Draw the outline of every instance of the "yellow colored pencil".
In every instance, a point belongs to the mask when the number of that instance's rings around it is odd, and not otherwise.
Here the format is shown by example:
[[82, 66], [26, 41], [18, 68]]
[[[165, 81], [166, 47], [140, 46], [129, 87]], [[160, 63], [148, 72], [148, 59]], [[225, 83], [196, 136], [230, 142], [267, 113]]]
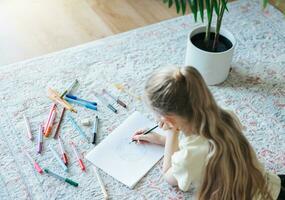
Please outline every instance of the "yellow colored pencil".
[[67, 109], [73, 112], [77, 113], [77, 112], [66, 100], [62, 99], [60, 94], [56, 91], [50, 88], [48, 90], [48, 97], [54, 101], [58, 102], [60, 104]]
[[119, 83], [114, 83], [116, 84], [113, 84], [115, 88], [123, 92], [124, 92], [140, 101], [141, 99], [141, 97], [139, 96], [134, 95], [134, 94], [126, 89], [123, 85]]

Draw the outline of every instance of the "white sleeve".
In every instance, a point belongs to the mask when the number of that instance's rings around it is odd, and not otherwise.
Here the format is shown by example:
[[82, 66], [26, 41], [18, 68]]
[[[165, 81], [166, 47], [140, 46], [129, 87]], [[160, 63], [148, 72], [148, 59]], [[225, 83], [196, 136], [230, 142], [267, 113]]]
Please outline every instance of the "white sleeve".
[[182, 149], [176, 152], [172, 155], [172, 171], [173, 175], [176, 179], [178, 184], [178, 187], [183, 191], [187, 191], [190, 189], [190, 185], [193, 184], [193, 186], [198, 187], [199, 187], [204, 176], [204, 169], [206, 161], [206, 158], [208, 154], [208, 143], [206, 142], [204, 143], [200, 143], [200, 145], [194, 146], [196, 145], [190, 146], [186, 149]]
[[175, 152], [172, 156], [172, 173], [175, 178], [177, 181], [179, 189], [183, 190], [181, 191], [185, 191], [189, 190], [189, 189], [191, 182], [191, 178], [189, 168], [187, 161], [189, 156], [188, 155], [188, 151], [186, 150], [182, 150]]

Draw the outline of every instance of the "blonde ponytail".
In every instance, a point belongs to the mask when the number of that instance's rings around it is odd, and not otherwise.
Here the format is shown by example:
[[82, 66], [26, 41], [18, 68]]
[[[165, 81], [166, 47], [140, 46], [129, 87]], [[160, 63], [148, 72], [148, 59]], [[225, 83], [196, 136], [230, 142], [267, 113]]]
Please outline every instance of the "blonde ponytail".
[[145, 87], [146, 97], [149, 104], [155, 111], [163, 115], [170, 114], [174, 114], [183, 117], [190, 123], [194, 133], [206, 137], [210, 142], [210, 150], [209, 155], [211, 155], [207, 162], [204, 175], [198, 195], [198, 200], [246, 200], [253, 199], [254, 195], [259, 195], [264, 199], [272, 199], [268, 190], [266, 179], [256, 165], [256, 156], [252, 148], [242, 132], [241, 125], [238, 119], [233, 114], [219, 107], [200, 74], [194, 67], [172, 67], [162, 69], [154, 73], [147, 82]]

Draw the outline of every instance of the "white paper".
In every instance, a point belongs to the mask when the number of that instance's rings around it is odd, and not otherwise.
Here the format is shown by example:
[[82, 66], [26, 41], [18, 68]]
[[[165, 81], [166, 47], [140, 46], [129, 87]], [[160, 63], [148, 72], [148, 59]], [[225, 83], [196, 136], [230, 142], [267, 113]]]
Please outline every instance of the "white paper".
[[[87, 160], [91, 161], [95, 165], [119, 181], [131, 188], [133, 188], [138, 181], [160, 160], [163, 155], [164, 151], [164, 147], [158, 145], [150, 144], [142, 144], [130, 143], [132, 135], [138, 130], [146, 128], [151, 128], [156, 125], [140, 113], [136, 111], [131, 115], [118, 127], [109, 135], [97, 146], [86, 155]], [[158, 128], [153, 131], [162, 134], [164, 131]]]

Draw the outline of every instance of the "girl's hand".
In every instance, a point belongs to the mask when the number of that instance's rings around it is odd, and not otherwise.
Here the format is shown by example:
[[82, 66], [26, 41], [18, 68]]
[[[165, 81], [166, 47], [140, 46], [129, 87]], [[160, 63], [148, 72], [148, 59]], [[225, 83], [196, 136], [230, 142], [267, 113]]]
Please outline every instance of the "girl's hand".
[[163, 129], [164, 130], [170, 130], [173, 128], [165, 122], [161, 120], [161, 121], [158, 122], [159, 128]]
[[156, 144], [164, 146], [165, 144], [165, 137], [156, 133], [152, 132], [145, 135], [142, 134], [147, 130], [140, 130], [138, 131], [133, 135], [132, 140], [138, 141], [137, 142], [138, 144], [142, 144], [149, 143]]
[[179, 129], [166, 122], [165, 122], [162, 120], [158, 122], [159, 127], [164, 130], [169, 130], [174, 132], [178, 132], [179, 130]]

